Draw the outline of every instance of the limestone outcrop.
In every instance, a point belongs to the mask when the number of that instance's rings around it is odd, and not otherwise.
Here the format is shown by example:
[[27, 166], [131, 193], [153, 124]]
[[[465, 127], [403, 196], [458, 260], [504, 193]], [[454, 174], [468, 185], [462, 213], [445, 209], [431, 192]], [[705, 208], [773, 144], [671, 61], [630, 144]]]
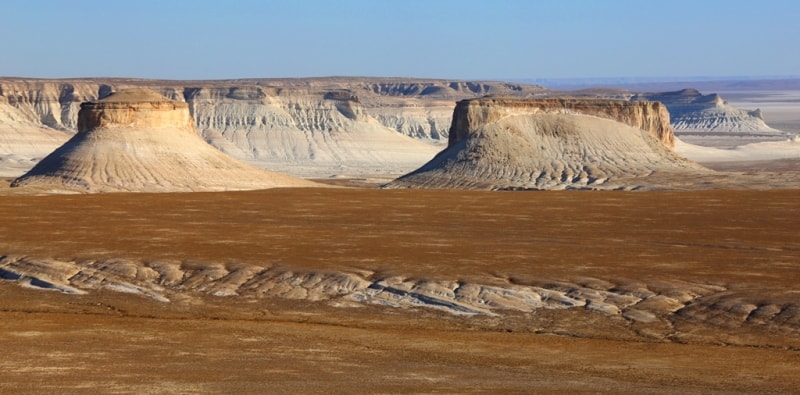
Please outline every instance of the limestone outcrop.
[[189, 112], [187, 103], [170, 100], [154, 91], [145, 89], [129, 89], [116, 92], [102, 99], [83, 103], [79, 112], [77, 126], [79, 132], [85, 132], [93, 129], [108, 128], [140, 128], [167, 127], [190, 131], [194, 131], [194, 122]]
[[540, 99], [483, 98], [461, 101], [456, 105], [447, 148], [419, 169], [386, 185], [390, 188], [550, 189], [580, 188], [601, 189], [633, 189], [650, 187], [643, 178], [657, 172], [707, 172], [703, 168], [675, 154], [672, 150], [674, 139], [667, 110], [661, 103], [560, 98]]
[[72, 138], [41, 161], [35, 167], [12, 183], [13, 187], [27, 187], [47, 191], [110, 192], [124, 191], [149, 192], [261, 189], [288, 186], [302, 187], [316, 184], [289, 176], [259, 169], [230, 157], [204, 142], [196, 133], [187, 103], [170, 100], [153, 91], [142, 89], [132, 89], [113, 93], [105, 98], [84, 103], [78, 115], [78, 132]]

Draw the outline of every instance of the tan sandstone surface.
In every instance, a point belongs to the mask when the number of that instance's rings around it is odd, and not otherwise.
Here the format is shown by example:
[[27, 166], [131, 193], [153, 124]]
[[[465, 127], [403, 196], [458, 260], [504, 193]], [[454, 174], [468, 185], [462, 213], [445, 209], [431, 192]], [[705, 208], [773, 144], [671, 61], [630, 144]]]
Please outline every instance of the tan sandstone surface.
[[178, 192], [185, 191], [259, 189], [287, 186], [314, 186], [311, 182], [285, 175], [262, 170], [232, 158], [207, 144], [197, 135], [187, 103], [170, 100], [152, 91], [143, 89], [131, 89], [114, 93], [100, 100], [83, 103], [78, 118], [78, 133], [67, 142], [46, 157], [28, 172], [14, 181], [11, 186], [30, 188], [45, 192], [62, 191], [94, 192], [145, 191]]
[[798, 256], [796, 191], [550, 192], [410, 191], [324, 189], [275, 189], [266, 191], [174, 194], [119, 194], [0, 197], [2, 247], [0, 263], [0, 346], [3, 350], [0, 390], [34, 393], [91, 389], [112, 393], [236, 392], [259, 393], [333, 392], [652, 393], [792, 393], [800, 384], [800, 307], [797, 302]]

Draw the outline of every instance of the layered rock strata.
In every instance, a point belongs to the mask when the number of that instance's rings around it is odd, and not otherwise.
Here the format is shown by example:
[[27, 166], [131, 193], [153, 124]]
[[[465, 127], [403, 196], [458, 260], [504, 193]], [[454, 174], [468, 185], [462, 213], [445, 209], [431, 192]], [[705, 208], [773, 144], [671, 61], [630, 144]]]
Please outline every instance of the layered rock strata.
[[[122, 79], [91, 79], [45, 80], [0, 77], [0, 176], [19, 176], [77, 131], [80, 104], [107, 96], [110, 92], [131, 88], [148, 88], [174, 101], [187, 102], [198, 131], [207, 142], [232, 156], [260, 167], [307, 177], [321, 178], [330, 176], [392, 178], [416, 169], [435, 155], [448, 140], [455, 101], [490, 95], [499, 97], [540, 98], [557, 94], [538, 86], [503, 82], [460, 81], [426, 79], [333, 77], [301, 79], [258, 79], [215, 81], [169, 81]], [[749, 112], [733, 108], [716, 95], [702, 95], [695, 90], [637, 95], [628, 91], [597, 90], [569, 93], [597, 97], [657, 101], [663, 101], [672, 114], [672, 125], [681, 133], [752, 132], [772, 140], [784, 136], [762, 123], [757, 111]], [[737, 133], [716, 133], [725, 137]]]
[[184, 102], [172, 101], [152, 91], [141, 89], [131, 89], [114, 93], [103, 99], [83, 103], [77, 121], [78, 133], [11, 184], [15, 187], [34, 187], [46, 190], [67, 190], [87, 192], [143, 191], [191, 191], [259, 189], [287, 186], [312, 186], [316, 184], [292, 177], [259, 169], [234, 159], [205, 143], [196, 133], [188, 105]]
[[639, 178], [661, 171], [673, 172], [706, 171], [702, 167], [676, 155], [672, 150], [674, 137], [666, 108], [661, 103], [604, 100], [483, 98], [460, 101], [455, 109], [447, 148], [419, 169], [390, 183], [388, 187], [505, 189], [509, 188], [538, 189], [592, 188], [639, 188], [647, 186]]

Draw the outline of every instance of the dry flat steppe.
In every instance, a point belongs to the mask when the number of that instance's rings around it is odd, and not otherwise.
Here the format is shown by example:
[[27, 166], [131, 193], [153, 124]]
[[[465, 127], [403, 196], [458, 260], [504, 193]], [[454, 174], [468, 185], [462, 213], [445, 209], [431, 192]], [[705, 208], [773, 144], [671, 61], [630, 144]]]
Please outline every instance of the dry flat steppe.
[[794, 393], [800, 386], [800, 241], [800, 201], [796, 190], [738, 191], [575, 191], [515, 192], [295, 188], [245, 192], [20, 196], [6, 189], [0, 196], [1, 280], [0, 285], [0, 392], [40, 393], [93, 391], [120, 393], [230, 392], [245, 393], [476, 393]]
[[[738, 110], [719, 96], [688, 89], [655, 95], [671, 103], [631, 102], [633, 92], [590, 91], [585, 99], [551, 97], [543, 87], [498, 83], [337, 79], [200, 82], [103, 80], [2, 81], [0, 173], [21, 178], [0, 185], [0, 393], [476, 393], [795, 393], [800, 386], [800, 199], [800, 137], [769, 128], [760, 110]], [[697, 146], [674, 139], [669, 113], [681, 114], [683, 131], [700, 126]], [[317, 183], [269, 173], [229, 158], [225, 154], [264, 168], [317, 179]], [[154, 88], [145, 96], [123, 88]], [[530, 191], [575, 188], [593, 191]]]

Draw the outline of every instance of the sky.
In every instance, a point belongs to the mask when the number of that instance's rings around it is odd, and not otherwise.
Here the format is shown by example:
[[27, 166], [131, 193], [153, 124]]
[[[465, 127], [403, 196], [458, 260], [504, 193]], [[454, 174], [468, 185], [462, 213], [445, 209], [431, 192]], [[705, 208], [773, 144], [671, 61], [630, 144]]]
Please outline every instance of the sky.
[[536, 79], [731, 76], [774, 77], [800, 75], [800, 1], [792, 0], [475, 0], [287, 0], [283, 1], [253, 0], [1, 0], [0, 5], [0, 76], [51, 78], [86, 77], [118, 77], [176, 79], [207, 79], [347, 76], [418, 77], [462, 79]]

